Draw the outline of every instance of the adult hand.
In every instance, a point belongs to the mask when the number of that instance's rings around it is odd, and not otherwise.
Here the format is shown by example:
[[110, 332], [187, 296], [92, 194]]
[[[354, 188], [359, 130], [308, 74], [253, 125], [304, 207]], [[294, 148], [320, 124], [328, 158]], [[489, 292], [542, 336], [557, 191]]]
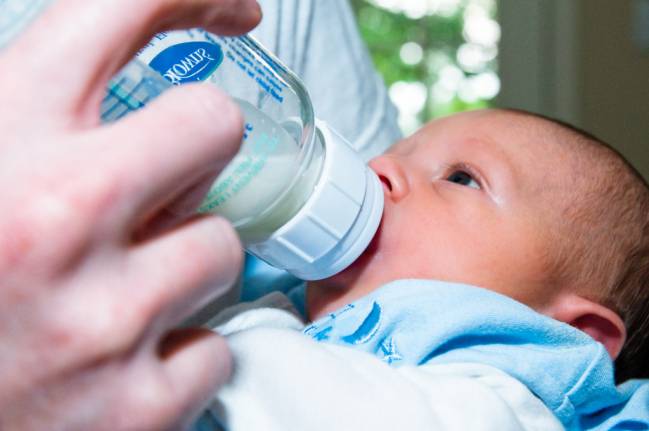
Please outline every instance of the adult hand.
[[212, 295], [215, 286], [225, 290], [237, 276], [242, 257], [238, 239], [229, 224], [215, 217], [196, 218], [162, 232], [137, 239], [134, 233], [185, 190], [221, 169], [236, 151], [241, 138], [242, 117], [230, 100], [213, 88], [194, 86], [171, 90], [144, 109], [110, 125], [99, 125], [99, 107], [107, 80], [157, 31], [188, 26], [202, 26], [220, 34], [237, 34], [251, 29], [260, 19], [259, 7], [254, 0], [58, 0], [33, 26], [0, 55], [0, 297], [0, 430], [89, 429], [165, 429], [182, 427], [207, 396], [230, 373], [230, 355], [222, 339], [203, 333], [164, 335]]

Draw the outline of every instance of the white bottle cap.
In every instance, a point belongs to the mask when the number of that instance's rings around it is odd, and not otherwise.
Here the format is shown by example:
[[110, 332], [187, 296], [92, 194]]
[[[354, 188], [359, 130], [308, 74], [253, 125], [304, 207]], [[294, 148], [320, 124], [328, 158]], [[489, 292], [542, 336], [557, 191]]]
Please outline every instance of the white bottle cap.
[[367, 247], [377, 231], [383, 211], [384, 199], [383, 188], [376, 174], [364, 164], [360, 157], [351, 147], [346, 140], [332, 130], [324, 122], [316, 121], [316, 131], [321, 135], [325, 148], [325, 156], [321, 174], [311, 196], [295, 216], [265, 241], [247, 245], [246, 249], [275, 267], [281, 268], [304, 280], [324, 279], [342, 271], [357, 259]]

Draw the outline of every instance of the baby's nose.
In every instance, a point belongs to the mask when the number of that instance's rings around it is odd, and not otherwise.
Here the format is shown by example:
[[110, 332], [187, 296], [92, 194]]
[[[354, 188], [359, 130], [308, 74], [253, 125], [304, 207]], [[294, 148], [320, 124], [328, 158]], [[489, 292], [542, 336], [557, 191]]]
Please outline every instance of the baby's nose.
[[396, 203], [405, 197], [409, 193], [410, 189], [405, 169], [396, 157], [389, 155], [383, 155], [372, 159], [369, 163], [369, 167], [376, 173], [383, 184], [386, 198]]

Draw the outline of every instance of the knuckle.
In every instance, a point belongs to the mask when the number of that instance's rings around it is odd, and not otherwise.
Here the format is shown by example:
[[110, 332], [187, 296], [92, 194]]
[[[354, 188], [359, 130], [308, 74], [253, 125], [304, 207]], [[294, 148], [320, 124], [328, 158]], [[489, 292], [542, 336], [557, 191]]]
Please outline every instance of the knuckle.
[[58, 267], [69, 259], [83, 244], [87, 236], [83, 225], [85, 221], [74, 209], [68, 199], [58, 193], [38, 193], [26, 197], [23, 201], [14, 205], [15, 210], [10, 217], [4, 219], [2, 225], [2, 245], [0, 249], [0, 258], [1, 266], [9, 268], [27, 264], [38, 265], [39, 269], [46, 272]]
[[129, 351], [137, 343], [148, 324], [150, 317], [145, 311], [143, 307], [134, 306], [130, 302], [124, 301], [114, 301], [112, 307], [104, 307], [102, 311], [99, 315], [94, 317], [89, 329], [90, 333], [90, 337], [95, 343], [103, 345], [104, 354], [118, 354]]
[[99, 222], [104, 221], [110, 209], [119, 200], [123, 189], [116, 171], [111, 172], [107, 169], [97, 169], [97, 162], [87, 166], [80, 166], [71, 162], [54, 161], [48, 167], [38, 166], [33, 169], [37, 172], [28, 181], [20, 183], [12, 190], [4, 189], [3, 207], [12, 209], [4, 212], [0, 215], [0, 265], [22, 262], [28, 262], [42, 264], [42, 269], [51, 269], [77, 255], [97, 232]]
[[105, 167], [93, 171], [83, 176], [84, 180], [83, 184], [76, 187], [71, 187], [67, 193], [66, 198], [72, 210], [94, 222], [110, 211], [119, 201], [124, 189], [119, 179], [124, 177], [120, 171], [120, 167], [109, 168]]
[[90, 358], [105, 357], [114, 357], [130, 350], [137, 341], [145, 326], [146, 316], [141, 315], [141, 310], [120, 298], [118, 301], [118, 295], [102, 294], [82, 295], [74, 292], [61, 302], [56, 320], [50, 325], [51, 343], [61, 349], [72, 351], [81, 352]]
[[[77, 169], [70, 171], [79, 173], [77, 177], [69, 177], [59, 181], [52, 182], [50, 186], [35, 195], [28, 204], [32, 222], [41, 221], [48, 227], [58, 230], [62, 224], [69, 226], [82, 226], [90, 229], [101, 215], [106, 213], [116, 202], [120, 194], [119, 173], [100, 168], [87, 172], [81, 172]], [[79, 182], [77, 178], [84, 178]]]

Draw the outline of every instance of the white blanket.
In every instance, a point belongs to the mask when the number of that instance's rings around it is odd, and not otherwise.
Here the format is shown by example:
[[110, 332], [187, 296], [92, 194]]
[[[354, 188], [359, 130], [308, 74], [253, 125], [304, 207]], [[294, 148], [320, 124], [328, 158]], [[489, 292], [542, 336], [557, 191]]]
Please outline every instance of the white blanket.
[[[496, 368], [479, 364], [465, 363], [438, 365], [390, 367], [372, 355], [341, 346], [316, 342], [302, 334], [303, 323], [290, 311], [264, 307], [243, 311], [215, 329], [227, 336], [234, 356], [235, 370], [232, 379], [215, 397], [210, 409], [228, 430], [283, 430], [420, 430], [559, 430], [564, 429], [550, 411], [521, 383]], [[289, 302], [275, 295], [271, 299], [274, 307], [290, 309]]]

